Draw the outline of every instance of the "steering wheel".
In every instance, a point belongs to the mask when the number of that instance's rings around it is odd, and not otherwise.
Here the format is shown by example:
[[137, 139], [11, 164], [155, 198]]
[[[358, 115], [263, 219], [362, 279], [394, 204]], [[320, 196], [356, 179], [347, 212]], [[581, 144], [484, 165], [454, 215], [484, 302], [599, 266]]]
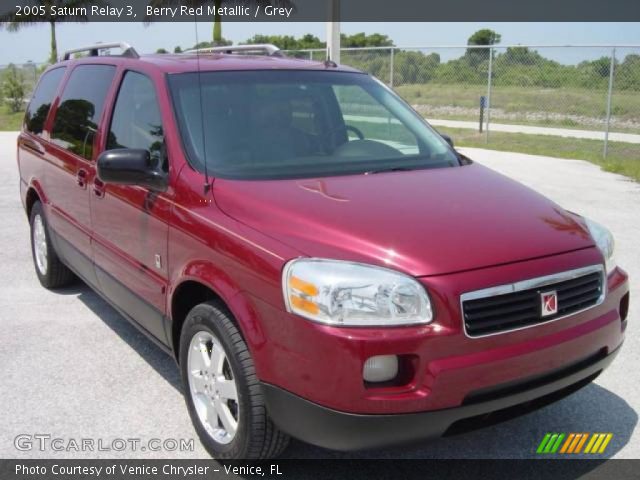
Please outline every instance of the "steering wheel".
[[354, 126], [345, 124], [343, 128], [342, 126], [330, 128], [325, 134], [326, 137], [330, 137], [334, 138], [339, 133], [344, 130], [353, 132], [362, 141], [365, 137], [361, 130]]
[[364, 135], [361, 130], [354, 126], [345, 124], [345, 130], [353, 132], [357, 136], [359, 140], [363, 140], [365, 138]]

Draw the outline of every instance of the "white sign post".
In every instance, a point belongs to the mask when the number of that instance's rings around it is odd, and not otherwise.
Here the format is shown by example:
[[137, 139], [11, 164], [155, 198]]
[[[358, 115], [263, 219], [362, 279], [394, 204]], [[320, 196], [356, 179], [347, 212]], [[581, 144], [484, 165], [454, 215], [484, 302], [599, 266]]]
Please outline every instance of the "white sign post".
[[340, 21], [334, 21], [339, 19], [340, 5], [340, 0], [328, 0], [329, 4], [329, 19], [326, 24], [327, 59], [329, 59], [336, 63], [340, 63]]

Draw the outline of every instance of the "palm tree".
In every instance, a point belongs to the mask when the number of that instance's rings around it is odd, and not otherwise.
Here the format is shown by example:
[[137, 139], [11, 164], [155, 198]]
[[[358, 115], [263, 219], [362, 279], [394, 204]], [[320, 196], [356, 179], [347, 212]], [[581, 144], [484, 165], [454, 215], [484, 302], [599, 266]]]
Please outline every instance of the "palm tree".
[[13, 32], [19, 31], [22, 27], [49, 22], [51, 30], [51, 47], [49, 62], [54, 64], [58, 59], [57, 51], [56, 28], [56, 23], [67, 21], [87, 22], [87, 15], [78, 14], [60, 15], [51, 15], [51, 7], [65, 7], [70, 10], [82, 7], [87, 7], [98, 4], [103, 5], [102, 1], [97, 2], [89, 0], [36, 0], [31, 4], [35, 7], [38, 6], [44, 7], [44, 15], [37, 15], [38, 9], [34, 8], [35, 14], [21, 15], [17, 17], [16, 12], [6, 13], [0, 15], [0, 28], [6, 26], [7, 30]]
[[[246, 6], [255, 5], [280, 7], [295, 8], [295, 4], [290, 0], [246, 0], [242, 2], [235, 0], [213, 0], [215, 10], [213, 28], [213, 45], [219, 45], [223, 44], [221, 16], [219, 14], [219, 8], [225, 3], [237, 4], [240, 3]], [[190, 7], [197, 7], [211, 3], [211, 0], [149, 0], [149, 5], [155, 7], [172, 7], [184, 5]]]

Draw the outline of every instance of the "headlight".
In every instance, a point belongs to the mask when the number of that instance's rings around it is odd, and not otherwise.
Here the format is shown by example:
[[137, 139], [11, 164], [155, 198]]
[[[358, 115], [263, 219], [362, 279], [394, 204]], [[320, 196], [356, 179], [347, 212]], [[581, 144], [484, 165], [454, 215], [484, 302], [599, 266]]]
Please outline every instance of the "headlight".
[[286, 307], [288, 311], [317, 322], [340, 326], [392, 326], [429, 323], [434, 316], [429, 298], [424, 288], [413, 278], [392, 270], [352, 262], [304, 258], [291, 261], [285, 267], [283, 274], [283, 287]]
[[614, 252], [615, 248], [615, 244], [613, 236], [609, 230], [603, 226], [585, 217], [586, 224], [593, 239], [596, 245], [603, 255], [605, 262], [605, 266], [607, 274], [610, 274], [616, 266]]

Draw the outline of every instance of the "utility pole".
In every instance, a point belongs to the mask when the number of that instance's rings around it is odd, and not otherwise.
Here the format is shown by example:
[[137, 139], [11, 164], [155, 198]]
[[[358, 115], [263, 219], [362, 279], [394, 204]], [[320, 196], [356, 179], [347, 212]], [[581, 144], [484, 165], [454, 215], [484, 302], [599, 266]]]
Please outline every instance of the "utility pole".
[[340, 0], [328, 0], [328, 20], [326, 23], [327, 59], [329, 59], [336, 63], [340, 63], [340, 24], [339, 20], [340, 12]]
[[616, 49], [614, 48], [612, 49], [609, 77], [608, 91], [606, 109], [606, 119], [604, 141], [603, 158], [606, 159], [608, 154], [609, 132], [610, 128], [611, 112], [612, 92], [614, 80], [614, 76], [616, 56]]

